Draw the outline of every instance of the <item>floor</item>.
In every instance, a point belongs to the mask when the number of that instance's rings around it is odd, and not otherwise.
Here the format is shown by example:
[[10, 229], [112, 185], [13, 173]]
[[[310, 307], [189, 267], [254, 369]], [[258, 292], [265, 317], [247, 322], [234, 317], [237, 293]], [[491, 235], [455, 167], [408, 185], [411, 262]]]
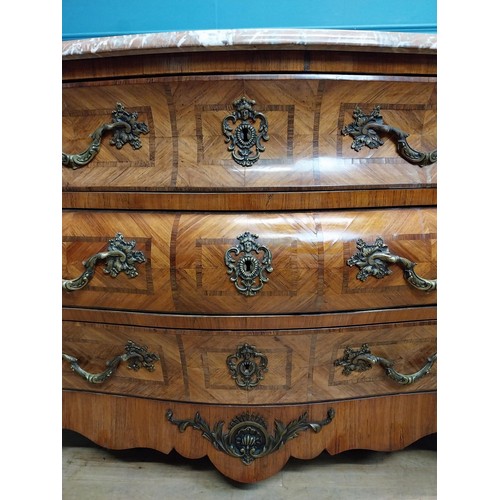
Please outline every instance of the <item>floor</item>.
[[332, 457], [327, 452], [310, 461], [291, 459], [280, 473], [266, 480], [251, 484], [241, 484], [225, 478], [206, 459], [196, 460], [186, 460], [174, 452], [168, 455], [151, 450], [140, 449], [121, 451], [109, 451], [96, 446], [78, 434], [64, 430], [62, 442], [62, 500], [119, 500], [137, 498], [142, 500], [153, 499], [185, 500], [189, 498], [254, 500], [304, 499], [308, 495], [316, 500], [407, 499], [437, 499], [437, 466], [436, 435], [425, 437], [404, 450], [390, 453], [361, 450], [348, 451]]

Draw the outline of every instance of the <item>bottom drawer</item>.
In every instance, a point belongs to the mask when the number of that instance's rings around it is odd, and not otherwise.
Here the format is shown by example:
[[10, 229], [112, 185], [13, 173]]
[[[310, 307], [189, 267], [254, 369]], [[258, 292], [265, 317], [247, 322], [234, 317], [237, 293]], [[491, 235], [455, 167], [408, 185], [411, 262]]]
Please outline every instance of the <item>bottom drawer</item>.
[[63, 388], [119, 395], [137, 396], [155, 399], [197, 403], [257, 405], [281, 403], [305, 403], [436, 390], [436, 321], [421, 321], [336, 328], [301, 329], [297, 330], [225, 331], [154, 328], [65, 321], [63, 325]]

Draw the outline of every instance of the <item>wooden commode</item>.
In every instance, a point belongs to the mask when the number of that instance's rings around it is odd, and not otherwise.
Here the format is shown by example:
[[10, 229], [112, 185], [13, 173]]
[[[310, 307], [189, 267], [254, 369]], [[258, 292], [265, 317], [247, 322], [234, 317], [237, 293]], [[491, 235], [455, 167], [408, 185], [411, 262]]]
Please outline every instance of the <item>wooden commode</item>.
[[223, 475], [240, 482], [255, 482], [276, 474], [291, 457], [310, 460], [325, 450], [332, 455], [349, 449], [398, 450], [436, 431], [436, 177], [436, 35], [324, 30], [232, 30], [147, 34], [63, 42], [63, 166], [63, 363], [63, 426], [111, 449], [149, 448], [194, 459], [206, 456]]

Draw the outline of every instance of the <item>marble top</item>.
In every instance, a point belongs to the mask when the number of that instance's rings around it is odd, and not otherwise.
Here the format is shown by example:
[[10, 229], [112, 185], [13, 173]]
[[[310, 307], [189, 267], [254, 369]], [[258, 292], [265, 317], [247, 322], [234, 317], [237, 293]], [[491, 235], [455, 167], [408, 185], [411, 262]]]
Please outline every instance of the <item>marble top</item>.
[[136, 54], [225, 50], [292, 49], [360, 51], [364, 50], [386, 52], [427, 53], [437, 53], [437, 35], [433, 34], [349, 30], [309, 29], [297, 29], [250, 29], [228, 30], [206, 30], [141, 34], [63, 41], [62, 53], [63, 59], [74, 59], [130, 55]]

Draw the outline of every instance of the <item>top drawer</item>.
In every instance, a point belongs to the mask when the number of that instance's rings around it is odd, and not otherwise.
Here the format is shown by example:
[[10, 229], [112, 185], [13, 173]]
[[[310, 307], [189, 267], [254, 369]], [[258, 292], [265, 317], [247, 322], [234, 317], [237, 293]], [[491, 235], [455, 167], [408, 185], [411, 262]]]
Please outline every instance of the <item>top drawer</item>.
[[[436, 149], [436, 80], [430, 77], [340, 76], [321, 77], [277, 76], [267, 77], [164, 77], [65, 84], [63, 90], [63, 153], [74, 154], [85, 151], [91, 143], [89, 136], [105, 124], [110, 124], [118, 102], [126, 112], [137, 113], [136, 121], [146, 124], [149, 131], [136, 134], [142, 146], [136, 150], [128, 142], [119, 148], [111, 144], [113, 130], [103, 132], [100, 150], [87, 165], [75, 169], [63, 167], [63, 186], [65, 191], [129, 191], [174, 192], [319, 190], [436, 187], [436, 163], [421, 167], [405, 160], [398, 151], [393, 134], [378, 131], [382, 144], [375, 148], [364, 146], [358, 151], [352, 148], [353, 138], [342, 134], [343, 128], [354, 122], [353, 113], [357, 105], [368, 116], [378, 105], [384, 124], [410, 134], [406, 142], [414, 149], [428, 152]], [[233, 103], [243, 97], [256, 102], [247, 106], [250, 117], [245, 122]], [[224, 136], [223, 125], [225, 117], [230, 130]], [[229, 148], [231, 141], [235, 141], [234, 158]], [[267, 133], [259, 127], [267, 122]], [[262, 150], [257, 152], [259, 137]]]

